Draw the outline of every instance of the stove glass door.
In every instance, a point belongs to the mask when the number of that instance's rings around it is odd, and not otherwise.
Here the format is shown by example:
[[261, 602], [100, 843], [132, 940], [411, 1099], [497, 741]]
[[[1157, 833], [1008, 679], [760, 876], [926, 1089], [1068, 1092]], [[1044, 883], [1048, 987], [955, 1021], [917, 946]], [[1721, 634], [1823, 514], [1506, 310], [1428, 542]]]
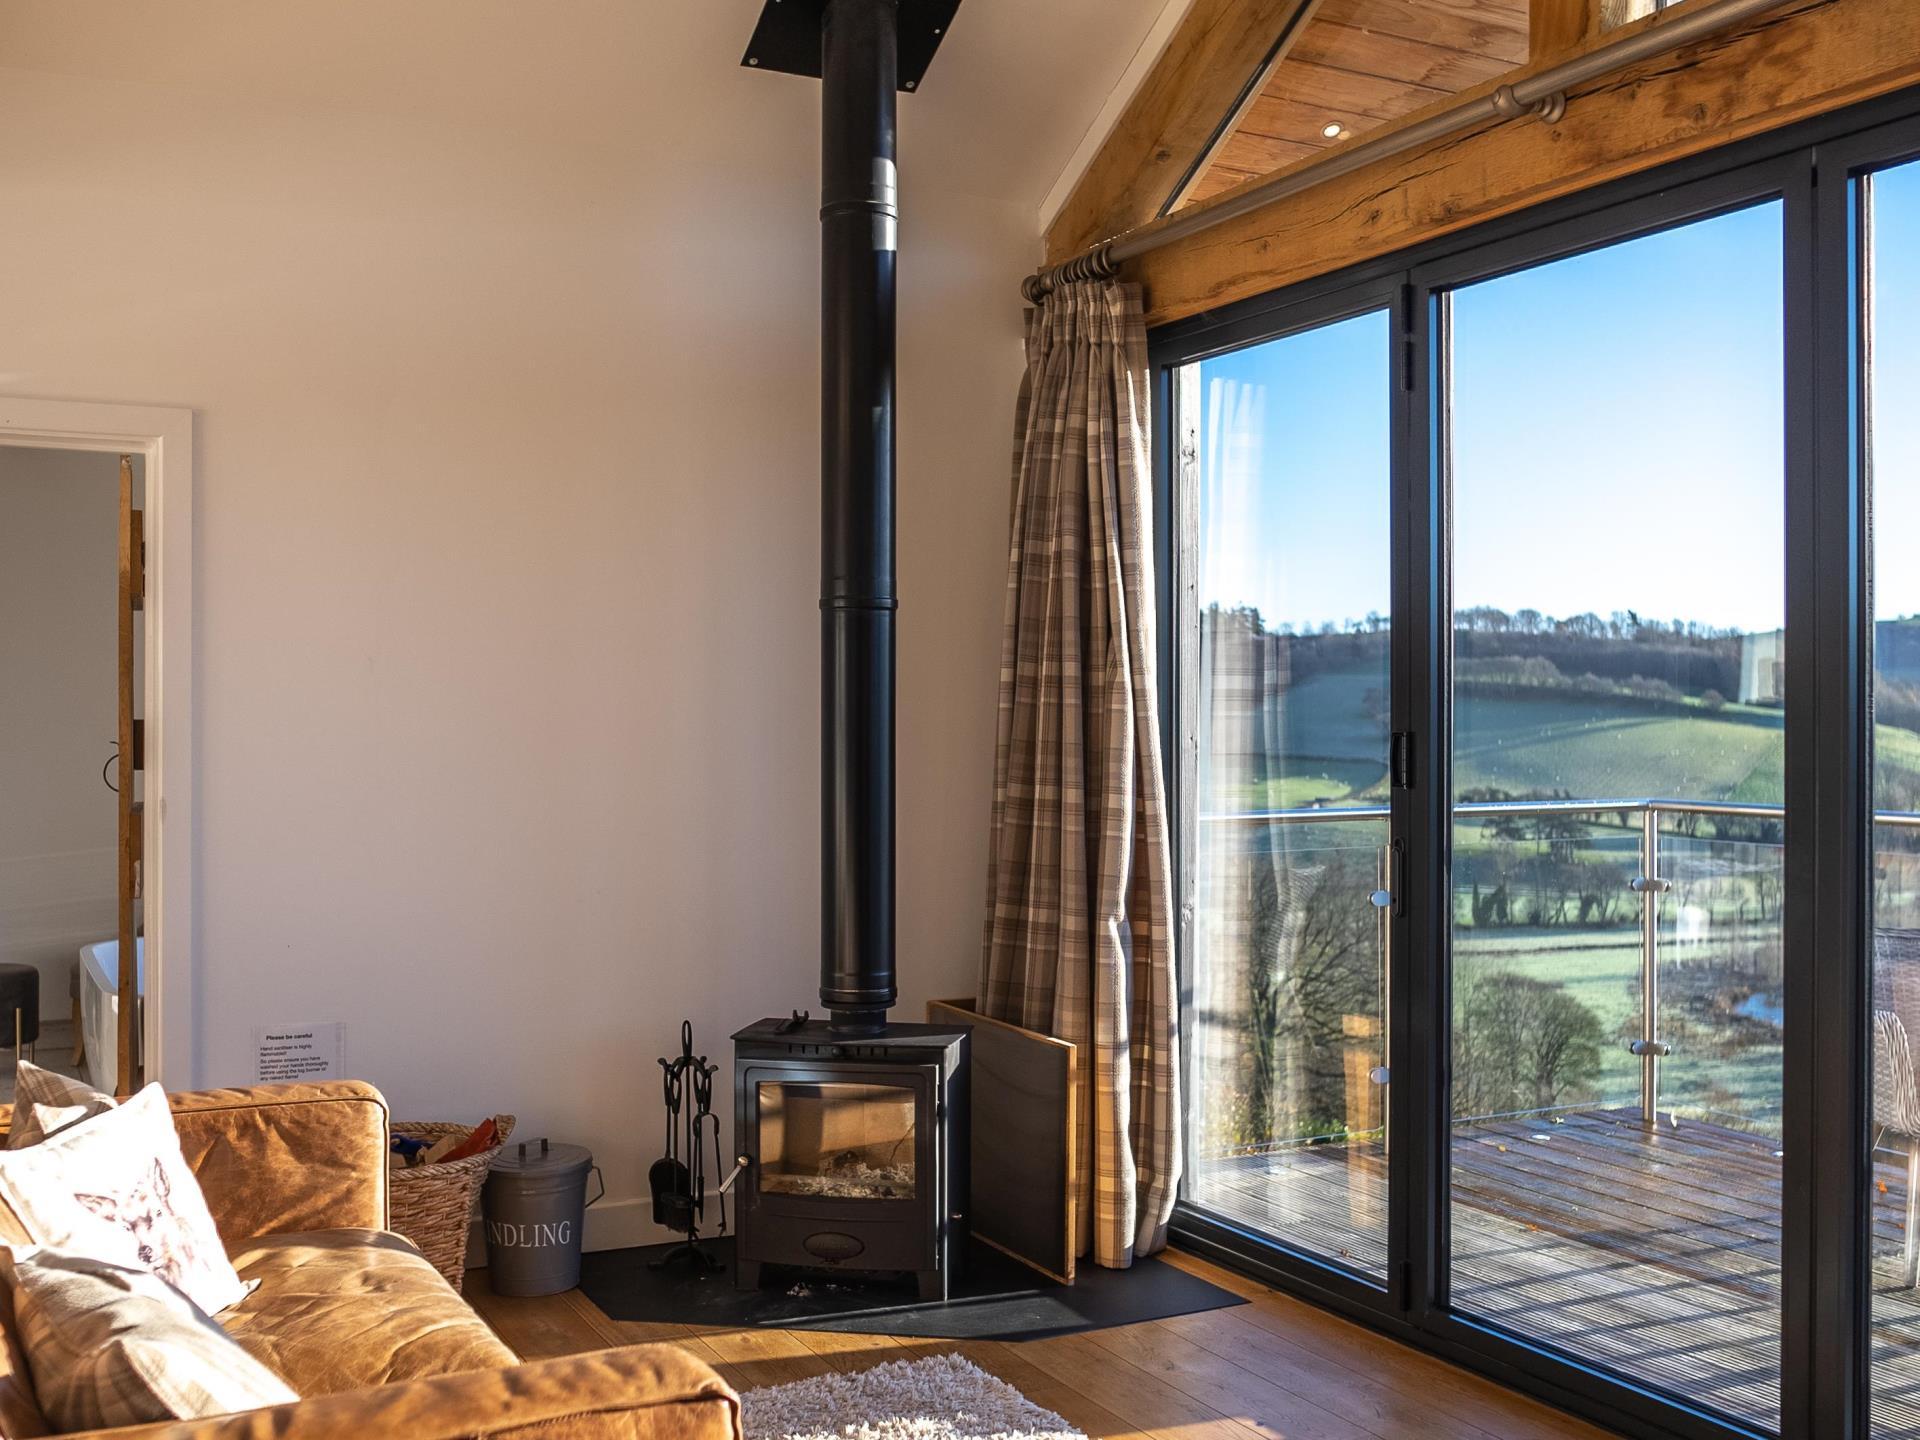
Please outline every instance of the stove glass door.
[[917, 1178], [916, 1091], [907, 1085], [866, 1082], [757, 1081], [759, 1184], [761, 1192], [842, 1200], [898, 1200], [915, 1198]]

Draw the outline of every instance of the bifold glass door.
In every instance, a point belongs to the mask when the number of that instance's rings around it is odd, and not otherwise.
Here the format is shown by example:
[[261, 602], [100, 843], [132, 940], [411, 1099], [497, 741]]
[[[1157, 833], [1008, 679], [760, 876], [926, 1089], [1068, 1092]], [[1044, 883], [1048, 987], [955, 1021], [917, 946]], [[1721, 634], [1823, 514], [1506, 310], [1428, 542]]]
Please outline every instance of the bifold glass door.
[[1178, 617], [1190, 810], [1183, 857], [1195, 902], [1188, 971], [1189, 1203], [1376, 1281], [1388, 1270], [1387, 1013], [1391, 558], [1390, 315], [1373, 307], [1183, 367], [1177, 378], [1189, 465], [1182, 485], [1193, 599]]
[[[1762, 1428], [1778, 1426], [1783, 1022], [1784, 658], [1783, 206], [1776, 200], [1449, 290], [1444, 301], [1452, 598], [1451, 1305]], [[1516, 357], [1549, 353], [1553, 366], [1515, 364]]]
[[1695, 166], [1155, 331], [1168, 742], [1185, 1042], [1187, 1164], [1175, 1232], [1282, 1285], [1636, 1435], [1920, 1440], [1920, 98]]
[[1857, 254], [1864, 358], [1863, 435], [1872, 510], [1872, 892], [1870, 974], [1870, 1224], [1867, 1248], [1871, 1290], [1872, 1422], [1875, 1436], [1920, 1436], [1920, 1125], [1920, 824], [1920, 561], [1920, 319], [1920, 161], [1864, 175], [1854, 192], [1863, 243]]

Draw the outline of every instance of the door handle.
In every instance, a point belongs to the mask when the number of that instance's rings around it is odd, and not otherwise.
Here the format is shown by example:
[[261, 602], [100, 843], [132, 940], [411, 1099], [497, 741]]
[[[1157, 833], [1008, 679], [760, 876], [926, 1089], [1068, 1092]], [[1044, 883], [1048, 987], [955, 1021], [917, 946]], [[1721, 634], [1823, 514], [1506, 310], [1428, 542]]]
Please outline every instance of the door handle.
[[1388, 857], [1387, 886], [1370, 891], [1368, 901], [1374, 908], [1388, 912], [1397, 917], [1404, 913], [1402, 898], [1404, 893], [1403, 878], [1403, 866], [1404, 846], [1400, 840], [1392, 840], [1387, 847]]

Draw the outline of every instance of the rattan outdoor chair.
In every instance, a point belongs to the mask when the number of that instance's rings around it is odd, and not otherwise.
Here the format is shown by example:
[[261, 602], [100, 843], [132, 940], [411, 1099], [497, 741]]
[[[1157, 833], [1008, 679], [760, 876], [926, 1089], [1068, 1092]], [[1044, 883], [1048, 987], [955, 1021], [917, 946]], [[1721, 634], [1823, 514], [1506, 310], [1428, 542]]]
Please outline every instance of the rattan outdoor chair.
[[1910, 1290], [1920, 1279], [1920, 1152], [1920, 1086], [1909, 1036], [1920, 1027], [1920, 929], [1879, 929], [1875, 931], [1872, 985], [1873, 1009], [1873, 1116], [1875, 1152], [1889, 1136], [1898, 1136], [1905, 1150], [1907, 1163], [1902, 1282]]

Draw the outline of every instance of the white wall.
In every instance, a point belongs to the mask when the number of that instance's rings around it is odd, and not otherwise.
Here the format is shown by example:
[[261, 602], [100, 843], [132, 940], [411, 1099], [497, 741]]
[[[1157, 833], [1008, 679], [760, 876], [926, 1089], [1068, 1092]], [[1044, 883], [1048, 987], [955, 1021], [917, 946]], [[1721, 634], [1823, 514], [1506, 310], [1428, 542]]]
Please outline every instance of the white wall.
[[[409, 3], [0, 0], [0, 392], [193, 406], [196, 416], [198, 878], [192, 1068], [170, 1084], [248, 1081], [255, 1025], [344, 1019], [353, 1067], [419, 1119], [517, 1111], [523, 1131], [589, 1143], [608, 1169], [600, 1243], [641, 1235], [637, 1199], [661, 1138], [656, 1064], [685, 1016], [715, 1056], [733, 1026], [817, 1001], [817, 84], [738, 67], [758, 0]], [[1017, 280], [1037, 257], [1037, 205], [1150, 22], [1160, 0], [1075, 0], [1056, 9], [974, 0], [924, 91], [904, 107], [900, 427], [899, 946], [905, 1016], [931, 995], [969, 992], [979, 944], [1013, 402], [1022, 358]], [[1031, 33], [1097, 9], [1117, 21], [1111, 65], [1065, 64]]]
[[0, 446], [0, 962], [36, 965], [41, 971], [41, 1020], [64, 1028], [70, 1020], [69, 985], [80, 944], [112, 937], [115, 930], [117, 803], [101, 777], [117, 732], [118, 460], [112, 455]]

